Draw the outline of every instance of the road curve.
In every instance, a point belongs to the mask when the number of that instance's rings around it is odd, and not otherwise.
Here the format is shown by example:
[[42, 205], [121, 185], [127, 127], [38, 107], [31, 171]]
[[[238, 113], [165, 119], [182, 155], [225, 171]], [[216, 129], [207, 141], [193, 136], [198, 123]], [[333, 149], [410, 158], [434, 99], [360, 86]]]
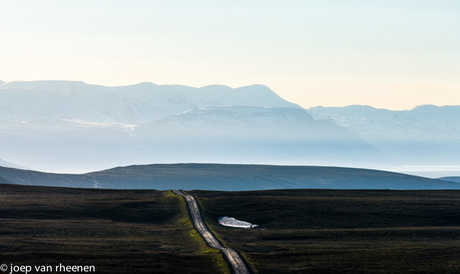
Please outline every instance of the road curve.
[[214, 236], [207, 228], [204, 223], [200, 213], [198, 205], [195, 198], [193, 196], [184, 194], [181, 190], [171, 190], [176, 194], [184, 197], [190, 210], [192, 220], [199, 233], [200, 233], [210, 247], [220, 250], [224, 253], [232, 268], [234, 273], [239, 274], [250, 274], [244, 262], [237, 252], [232, 249], [224, 247], [220, 244]]

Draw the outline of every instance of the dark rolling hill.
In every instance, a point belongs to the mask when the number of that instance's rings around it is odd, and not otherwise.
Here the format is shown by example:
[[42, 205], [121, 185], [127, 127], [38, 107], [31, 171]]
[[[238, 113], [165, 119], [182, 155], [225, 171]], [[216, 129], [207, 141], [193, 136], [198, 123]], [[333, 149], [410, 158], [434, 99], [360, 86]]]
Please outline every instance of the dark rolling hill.
[[438, 178], [441, 180], [447, 181], [460, 183], [460, 177], [456, 176], [448, 176], [450, 177], [446, 177]]
[[11, 183], [15, 184], [26, 185], [51, 186], [66, 187], [93, 188], [94, 184], [89, 176], [82, 174], [63, 174], [49, 173], [34, 171], [18, 169], [12, 168], [0, 167], [0, 177], [2, 177]]
[[2, 177], [0, 177], [0, 184], [14, 184], [14, 183]]
[[173, 189], [182, 189], [219, 190], [230, 191], [276, 189], [421, 189], [460, 189], [460, 183], [452, 182], [378, 170], [332, 167], [298, 166], [248, 165], [199, 164], [157, 164], [153, 165], [140, 165], [116, 168], [84, 174], [54, 174], [0, 167], [0, 176], [16, 184], [89, 188], [136, 189], [156, 189], [160, 190]]

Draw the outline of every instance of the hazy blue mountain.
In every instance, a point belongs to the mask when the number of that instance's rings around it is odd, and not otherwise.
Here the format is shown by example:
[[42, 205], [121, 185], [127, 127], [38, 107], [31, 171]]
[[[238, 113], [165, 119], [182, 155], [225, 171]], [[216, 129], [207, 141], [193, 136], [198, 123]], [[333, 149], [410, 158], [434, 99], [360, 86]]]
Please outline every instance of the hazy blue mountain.
[[34, 169], [50, 171], [75, 171], [105, 169], [115, 166], [146, 163], [208, 162], [233, 163], [310, 164], [356, 165], [378, 163], [384, 160], [380, 152], [356, 134], [329, 121], [316, 121], [304, 109], [281, 98], [265, 86], [255, 85], [233, 89], [229, 87], [216, 85], [197, 88], [170, 85], [162, 86], [149, 83], [119, 87], [107, 87], [69, 81], [35, 81], [31, 82], [10, 82], [0, 85], [0, 150], [3, 158]]
[[340, 108], [317, 107], [306, 110], [281, 98], [267, 87], [259, 85], [236, 88], [215, 85], [198, 88], [175, 85], [157, 85], [149, 83], [117, 87], [108, 87], [71, 81], [0, 82], [0, 157], [7, 161], [38, 170], [76, 172], [136, 164], [192, 162], [217, 163], [250, 163], [300, 165], [328, 165], [366, 167], [409, 165], [460, 165], [460, 106], [420, 106], [408, 111], [393, 111], [365, 106], [351, 106]]
[[166, 158], [174, 155], [177, 159], [181, 154], [185, 162], [255, 163], [294, 163], [299, 164], [307, 162], [322, 164], [338, 165], [342, 163], [355, 164], [367, 161], [376, 163], [383, 160], [381, 153], [352, 132], [329, 121], [316, 121], [305, 110], [298, 108], [281, 108], [225, 106], [195, 109], [140, 126], [137, 130], [140, 137], [146, 140], [151, 140], [165, 144], [158, 146], [166, 148], [161, 154], [167, 154]]
[[423, 105], [407, 111], [392, 111], [384, 109], [378, 109], [367, 106], [329, 107], [317, 107], [308, 109], [315, 119], [330, 119], [337, 124], [354, 132], [371, 144], [384, 152], [386, 156], [396, 162], [413, 165], [417, 164], [446, 165], [460, 165], [460, 118], [460, 106], [445, 106], [441, 107], [430, 105]]
[[190, 164], [163, 164], [161, 165], [147, 165], [120, 167], [102, 171], [78, 175], [72, 174], [55, 174], [21, 170], [0, 167], [0, 176], [18, 184], [30, 185], [61, 186], [126, 189], [130, 188], [139, 189], [179, 189], [224, 190], [228, 191], [245, 190], [318, 188], [327, 189], [460, 189], [459, 183], [413, 176], [397, 173], [376, 170], [332, 167], [297, 166], [251, 165]]
[[197, 88], [183, 86], [165, 85], [161, 86], [150, 83], [143, 83], [135, 85], [116, 87], [108, 87], [72, 81], [35, 81], [31, 82], [10, 82], [0, 85], [0, 103], [1, 115], [9, 113], [9, 119], [27, 118], [26, 121], [32, 119], [55, 119], [72, 121], [76, 123], [107, 123], [140, 124], [150, 122], [164, 117], [168, 115], [174, 115], [191, 109], [224, 105], [256, 106], [265, 107], [300, 107], [282, 99], [267, 87], [259, 85], [250, 86], [233, 89], [229, 87], [216, 85]]

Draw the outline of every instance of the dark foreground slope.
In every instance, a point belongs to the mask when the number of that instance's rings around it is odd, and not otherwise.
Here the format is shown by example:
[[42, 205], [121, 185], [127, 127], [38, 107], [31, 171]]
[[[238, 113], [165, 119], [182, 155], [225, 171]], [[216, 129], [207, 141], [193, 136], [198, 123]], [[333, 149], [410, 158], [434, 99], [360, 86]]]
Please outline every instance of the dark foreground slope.
[[54, 174], [20, 170], [9, 168], [0, 168], [0, 176], [18, 184], [37, 185], [127, 189], [178, 189], [223, 190], [227, 191], [250, 190], [279, 189], [300, 189], [304, 188], [327, 189], [460, 189], [460, 183], [451, 182], [376, 170], [333, 167], [296, 166], [250, 165], [197, 164], [157, 164], [122, 167], [80, 175]]
[[228, 269], [221, 255], [207, 248], [190, 223], [184, 200], [168, 191], [99, 190], [39, 187], [10, 185], [0, 185], [0, 263], [5, 264], [38, 266], [43, 265], [84, 265], [95, 266], [97, 273], [227, 273]]
[[[237, 192], [218, 192], [190, 191], [200, 202], [206, 223], [223, 242], [241, 253], [254, 271], [261, 273], [460, 273], [460, 191], [398, 191], [354, 190], [278, 190], [272, 191]], [[224, 227], [218, 224], [217, 217], [230, 216], [260, 225], [261, 230], [253, 229], [249, 230]]]

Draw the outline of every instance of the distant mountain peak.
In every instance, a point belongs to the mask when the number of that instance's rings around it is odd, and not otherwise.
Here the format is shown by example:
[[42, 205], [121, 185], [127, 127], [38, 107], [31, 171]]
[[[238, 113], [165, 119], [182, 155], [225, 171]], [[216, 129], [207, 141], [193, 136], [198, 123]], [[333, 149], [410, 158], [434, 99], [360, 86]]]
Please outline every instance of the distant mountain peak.
[[239, 87], [239, 89], [249, 89], [262, 91], [266, 91], [273, 92], [273, 93], [275, 92], [271, 90], [268, 86], [260, 84], [253, 84], [251, 85], [250, 85]]
[[417, 106], [410, 110], [411, 111], [418, 111], [423, 110], [421, 111], [430, 110], [435, 110], [435, 111], [439, 110], [441, 111], [451, 109], [459, 109], [460, 107], [460, 106], [456, 105], [444, 105], [440, 106], [431, 104], [427, 104], [425, 105], [421, 105]]
[[159, 86], [151, 82], [142, 82], [137, 84], [131, 85], [126, 85], [129, 86], [146, 87], [154, 87]]
[[225, 90], [232, 90], [234, 89], [230, 87], [225, 85], [211, 84], [213, 85], [208, 85], [200, 87], [199, 89], [206, 90], [220, 89]]
[[413, 108], [411, 109], [413, 110], [428, 109], [432, 109], [440, 107], [433, 104], [426, 104], [424, 105], [420, 105], [416, 106]]
[[265, 107], [289, 107], [300, 108], [298, 105], [288, 102], [280, 97], [266, 86], [254, 85], [236, 88], [220, 85], [211, 85], [199, 88], [177, 85], [158, 85], [148, 82], [125, 86], [111, 87], [87, 84], [81, 81], [54, 81], [44, 80], [42, 81], [14, 81], [6, 83], [0, 86], [0, 113], [3, 119], [20, 121], [41, 120], [60, 120], [89, 122], [89, 124], [120, 123], [132, 125], [147, 123], [172, 115], [178, 114], [188, 110], [203, 107], [212, 107], [224, 105], [231, 105]]
[[37, 81], [15, 81], [7, 82], [1, 85], [0, 89], [33, 89], [47, 91], [56, 91], [73, 90], [77, 88], [82, 88], [89, 85], [81, 81], [77, 81], [55, 80], [39, 80]]

